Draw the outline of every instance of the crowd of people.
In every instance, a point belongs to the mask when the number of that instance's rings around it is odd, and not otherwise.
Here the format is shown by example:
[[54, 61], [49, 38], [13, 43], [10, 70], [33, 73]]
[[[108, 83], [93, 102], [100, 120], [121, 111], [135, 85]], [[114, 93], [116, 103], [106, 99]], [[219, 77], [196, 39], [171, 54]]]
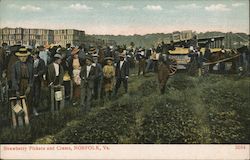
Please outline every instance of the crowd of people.
[[[162, 48], [158, 47], [154, 49], [145, 49], [141, 47], [137, 48], [122, 46], [97, 46], [91, 45], [87, 47], [83, 45], [81, 46], [71, 46], [71, 44], [67, 44], [65, 48], [60, 46], [52, 46], [46, 45], [35, 48], [22, 46], [19, 44], [13, 46], [9, 46], [4, 43], [1, 48], [0, 53], [1, 97], [1, 102], [4, 102], [4, 92], [10, 97], [16, 97], [25, 96], [30, 110], [29, 112], [35, 115], [38, 115], [37, 108], [41, 99], [42, 87], [46, 87], [49, 89], [55, 86], [64, 86], [64, 97], [66, 105], [80, 105], [84, 111], [88, 111], [91, 107], [91, 103], [93, 99], [99, 100], [101, 99], [110, 100], [113, 96], [117, 96], [122, 84], [126, 94], [128, 91], [129, 70], [138, 64], [138, 77], [142, 74], [145, 76], [147, 72], [160, 70], [159, 81], [161, 85], [161, 92], [164, 92], [165, 85], [167, 78], [168, 67], [166, 59], [157, 57], [158, 54], [162, 53]], [[164, 68], [162, 70], [157, 68]], [[50, 98], [49, 91], [48, 96]], [[157, 64], [159, 60], [159, 65]]]
[[[170, 68], [169, 51], [176, 49], [172, 41], [170, 45], [163, 42], [156, 47], [146, 49], [142, 47], [135, 48], [134, 46], [110, 46], [106, 45], [100, 46], [89, 45], [73, 46], [67, 43], [66, 47], [45, 45], [35, 48], [22, 46], [19, 44], [12, 46], [3, 43], [0, 49], [0, 68], [1, 96], [0, 98], [2, 103], [4, 100], [4, 93], [9, 97], [13, 96], [18, 98], [25, 95], [29, 105], [30, 112], [38, 116], [37, 107], [41, 99], [42, 87], [50, 88], [56, 86], [64, 86], [64, 97], [66, 105], [79, 105], [85, 111], [91, 110], [91, 103], [93, 99], [99, 100], [103, 99], [110, 100], [112, 96], [117, 96], [122, 83], [126, 94], [128, 91], [129, 70], [137, 65], [138, 69], [137, 76], [144, 76], [149, 72], [154, 72], [158, 74], [158, 79], [160, 91], [163, 95], [165, 92], [166, 84], [170, 74]], [[189, 47], [189, 58], [190, 56], [189, 70], [191, 74], [200, 74], [203, 62], [211, 57], [211, 52], [208, 46], [202, 54], [196, 43]]]

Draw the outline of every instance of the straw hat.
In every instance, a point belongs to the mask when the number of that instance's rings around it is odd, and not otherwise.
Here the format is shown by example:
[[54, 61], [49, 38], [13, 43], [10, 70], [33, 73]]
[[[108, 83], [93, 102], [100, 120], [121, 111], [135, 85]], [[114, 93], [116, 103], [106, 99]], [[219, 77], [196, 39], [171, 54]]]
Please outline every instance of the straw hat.
[[93, 54], [97, 53], [96, 52], [96, 50], [93, 46], [92, 48], [90, 48], [88, 53]]
[[18, 52], [15, 53], [16, 56], [21, 57], [22, 57], [28, 56], [32, 53], [28, 52], [29, 51], [25, 48], [20, 48]]

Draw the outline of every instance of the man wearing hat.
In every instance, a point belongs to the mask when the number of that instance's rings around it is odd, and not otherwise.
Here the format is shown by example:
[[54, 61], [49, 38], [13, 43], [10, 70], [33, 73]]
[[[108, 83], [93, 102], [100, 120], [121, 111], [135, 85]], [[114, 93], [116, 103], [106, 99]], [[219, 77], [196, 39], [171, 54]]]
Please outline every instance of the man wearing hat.
[[96, 74], [97, 74], [95, 79], [94, 86], [94, 98], [100, 100], [101, 96], [101, 92], [103, 79], [103, 75], [102, 66], [98, 61], [99, 55], [97, 54], [92, 54], [93, 60], [94, 61], [93, 65], [96, 69]]
[[128, 90], [128, 84], [129, 70], [129, 66], [127, 61], [125, 61], [126, 56], [125, 52], [124, 52], [119, 55], [120, 59], [116, 66], [116, 70], [115, 72], [116, 78], [115, 95], [117, 94], [119, 87], [120, 89], [121, 82], [123, 82], [123, 84], [126, 94]]
[[86, 65], [84, 64], [85, 62], [85, 58], [86, 54], [85, 50], [86, 52], [85, 44], [81, 44], [79, 47], [80, 50], [78, 55], [80, 62], [81, 66]]
[[35, 51], [32, 55], [33, 59], [33, 83], [32, 92], [33, 94], [32, 99], [33, 113], [34, 115], [38, 115], [36, 108], [39, 104], [41, 95], [41, 86], [43, 78], [43, 76], [45, 73], [45, 64], [44, 60], [39, 57], [39, 51]]
[[27, 100], [28, 100], [28, 105], [29, 107], [30, 101], [29, 96], [33, 82], [33, 67], [31, 62], [27, 61], [29, 54], [30, 56], [30, 52], [28, 52], [26, 48], [20, 48], [18, 52], [17, 52], [14, 54], [18, 57], [18, 61], [14, 63], [14, 64], [12, 67], [11, 77], [12, 83], [12, 88], [16, 93], [17, 98], [19, 98], [21, 96], [25, 95]]
[[88, 52], [89, 55], [96, 54], [97, 53], [96, 49], [92, 46], [92, 48], [91, 46]]
[[6, 66], [7, 68], [6, 69], [7, 77], [9, 89], [13, 88], [12, 87], [12, 78], [13, 64], [14, 64], [19, 60], [17, 56], [16, 57], [16, 53], [20, 50], [18, 49], [24, 48], [26, 48], [20, 45], [13, 45], [15, 46], [11, 46], [10, 49], [10, 53], [6, 58], [5, 56]]
[[80, 104], [83, 110], [88, 111], [90, 110], [91, 103], [92, 93], [94, 86], [94, 81], [96, 77], [96, 68], [91, 64], [93, 64], [93, 60], [91, 55], [87, 55], [86, 57], [86, 61], [85, 65], [81, 67], [80, 77], [81, 79], [81, 104]]
[[[67, 58], [67, 50], [65, 49], [66, 50], [61, 50], [63, 51], [62, 54], [63, 59], [62, 60], [61, 64], [63, 68], [64, 73], [63, 80], [63, 84], [65, 92], [65, 105], [68, 106], [69, 106], [70, 101], [73, 95], [72, 92], [73, 94], [73, 88], [72, 81], [71, 81], [73, 78], [73, 71], [72, 64], [70, 64], [71, 60], [70, 63]], [[69, 58], [73, 59], [70, 57], [69, 57]]]
[[138, 53], [137, 54], [137, 60], [139, 61], [139, 65], [138, 76], [141, 74], [141, 70], [143, 73], [143, 77], [145, 74], [146, 62], [145, 49], [141, 48], [140, 48]]
[[63, 77], [64, 73], [63, 68], [61, 65], [62, 60], [62, 56], [59, 54], [55, 54], [54, 57], [54, 62], [49, 65], [48, 64], [47, 77], [46, 75], [48, 83], [49, 86], [54, 85], [62, 85], [63, 83]]
[[66, 58], [70, 57], [72, 51], [71, 46], [70, 42], [69, 44], [68, 42], [66, 45], [66, 50], [67, 50], [66, 54]]

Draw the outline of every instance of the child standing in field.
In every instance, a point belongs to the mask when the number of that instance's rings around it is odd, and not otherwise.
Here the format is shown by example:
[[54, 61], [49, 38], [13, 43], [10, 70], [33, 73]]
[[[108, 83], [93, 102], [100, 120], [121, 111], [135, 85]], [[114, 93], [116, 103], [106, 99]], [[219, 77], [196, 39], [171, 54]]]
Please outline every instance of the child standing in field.
[[104, 86], [105, 96], [109, 98], [109, 99], [111, 98], [111, 94], [113, 90], [114, 82], [115, 73], [115, 69], [113, 65], [113, 58], [111, 57], [106, 57], [105, 60], [106, 60], [106, 64], [103, 68], [104, 80]]

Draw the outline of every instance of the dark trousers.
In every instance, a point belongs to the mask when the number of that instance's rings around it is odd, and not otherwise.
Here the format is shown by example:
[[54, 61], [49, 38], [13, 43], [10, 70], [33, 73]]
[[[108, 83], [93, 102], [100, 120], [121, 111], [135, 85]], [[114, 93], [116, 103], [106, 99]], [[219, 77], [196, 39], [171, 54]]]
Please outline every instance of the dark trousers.
[[164, 94], [165, 92], [166, 84], [165, 84], [161, 86], [160, 89], [161, 94]]
[[126, 94], [128, 90], [128, 82], [126, 78], [117, 78], [116, 80], [115, 93], [116, 94], [117, 94], [119, 87], [120, 89], [121, 82], [123, 82], [123, 86], [125, 90]]
[[94, 98], [95, 99], [96, 99], [100, 100], [101, 96], [102, 88], [102, 80], [103, 82], [102, 78], [99, 78], [95, 80], [94, 87], [94, 96], [93, 94]]
[[32, 94], [32, 106], [36, 108], [37, 106], [38, 108], [39, 101], [40, 103], [41, 91], [41, 80], [39, 78], [35, 78], [34, 83], [33, 81]]
[[63, 81], [63, 85], [65, 89], [65, 100], [70, 100], [71, 90], [71, 81]]

